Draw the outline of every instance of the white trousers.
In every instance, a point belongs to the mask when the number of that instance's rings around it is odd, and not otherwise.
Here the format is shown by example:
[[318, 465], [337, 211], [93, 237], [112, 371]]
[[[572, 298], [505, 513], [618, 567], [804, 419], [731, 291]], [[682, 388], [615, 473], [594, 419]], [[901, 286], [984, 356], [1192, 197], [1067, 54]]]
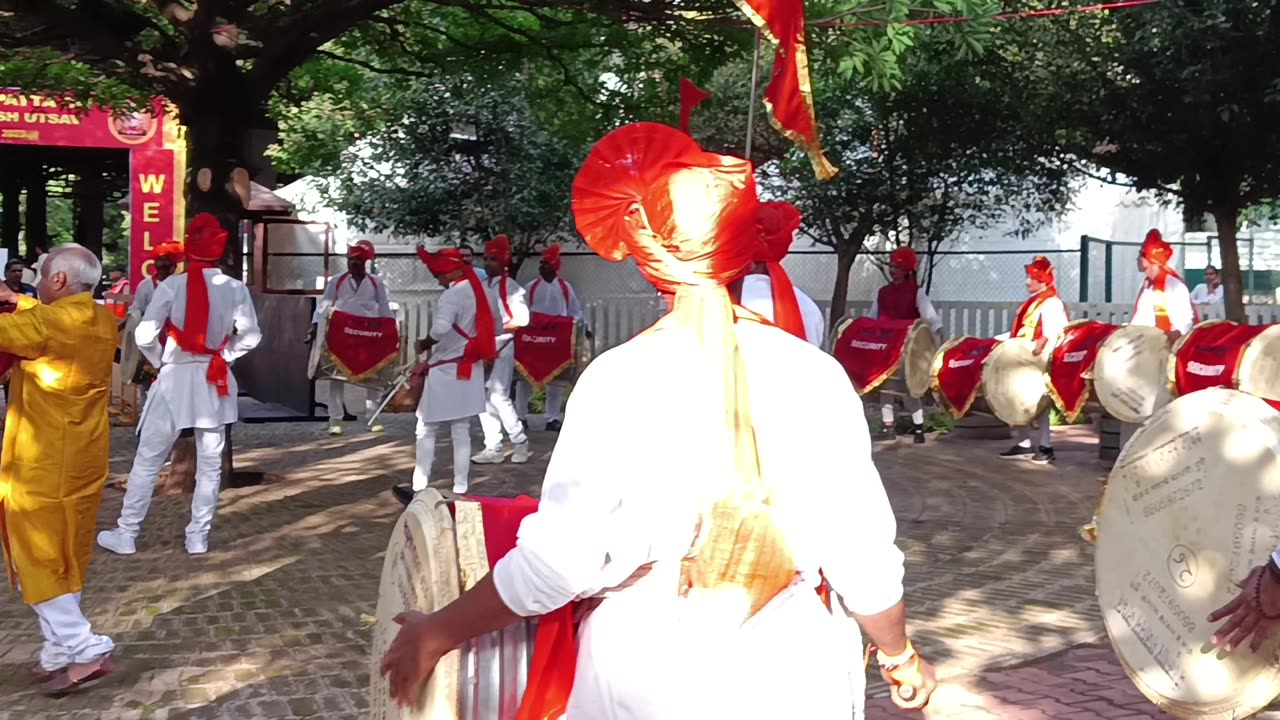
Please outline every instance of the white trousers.
[[65, 594], [32, 606], [37, 616], [44, 641], [39, 658], [40, 666], [46, 670], [58, 670], [74, 663], [86, 663], [97, 659], [113, 650], [115, 645], [110, 637], [93, 634], [90, 623], [84, 615], [80, 606], [81, 593]]
[[1034, 439], [1039, 447], [1052, 448], [1051, 431], [1051, 409], [1046, 409], [1036, 420], [1036, 427], [1019, 427], [1014, 429], [1015, 438], [1021, 447], [1031, 447]]
[[[545, 391], [545, 417], [547, 421], [563, 421], [563, 409], [567, 386], [566, 382], [557, 380], [547, 384]], [[532, 385], [522, 379], [517, 379], [515, 387], [515, 406], [518, 416], [523, 419], [527, 416], [529, 403], [533, 393]]]
[[[153, 402], [145, 415], [138, 433], [138, 445], [118, 523], [120, 530], [136, 539], [148, 511], [158, 476], [169, 456], [182, 428], [178, 428], [167, 403]], [[194, 429], [197, 463], [195, 480], [196, 484], [191, 507], [191, 520], [185, 531], [188, 537], [203, 539], [208, 535], [216, 508], [220, 487], [222, 456], [225, 443], [226, 427]]]
[[[345, 418], [345, 389], [347, 384], [338, 380], [330, 380], [327, 405], [329, 418], [332, 423], [340, 423]], [[357, 388], [357, 395], [363, 395], [364, 399], [365, 413], [364, 417], [371, 417], [376, 410], [379, 393], [366, 387], [360, 386], [352, 386]], [[360, 418], [360, 413], [353, 410], [352, 414]]]
[[[430, 482], [439, 427], [446, 423], [440, 422], [425, 422], [419, 419], [416, 427], [415, 468], [412, 481], [413, 491], [418, 492], [427, 488]], [[468, 484], [471, 453], [470, 418], [449, 421], [453, 452], [454, 485], [464, 487]]]
[[[923, 399], [908, 396], [904, 398], [904, 406], [912, 411], [912, 420], [913, 424], [922, 426], [924, 424]], [[885, 425], [889, 427], [893, 427], [896, 421], [895, 407], [893, 403], [888, 403], [882, 406], [882, 420]]]
[[502, 446], [502, 434], [504, 430], [512, 443], [520, 446], [528, 441], [510, 394], [514, 370], [514, 345], [509, 343], [500, 353], [494, 364], [493, 370], [486, 383], [486, 410], [479, 416], [484, 436], [485, 447], [489, 450], [499, 450]]

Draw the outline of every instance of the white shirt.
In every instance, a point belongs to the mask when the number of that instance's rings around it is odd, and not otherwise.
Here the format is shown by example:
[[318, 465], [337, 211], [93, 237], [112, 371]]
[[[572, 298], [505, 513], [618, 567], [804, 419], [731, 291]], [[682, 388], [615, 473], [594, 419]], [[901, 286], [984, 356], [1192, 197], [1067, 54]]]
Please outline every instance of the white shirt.
[[158, 280], [153, 276], [142, 281], [136, 290], [131, 302], [128, 314], [141, 318], [154, 295], [155, 291], [158, 286]]
[[[1164, 304], [1172, 329], [1185, 334], [1194, 326], [1194, 314], [1187, 286], [1178, 278], [1170, 275], [1165, 278], [1165, 299]], [[1155, 291], [1148, 280], [1143, 283], [1130, 324], [1155, 327], [1157, 325], [1155, 307]]]
[[[935, 334], [940, 334], [943, 329], [943, 324], [923, 287], [917, 289], [916, 306], [921, 319], [932, 329]], [[879, 320], [878, 295], [872, 302], [868, 317]]]
[[[187, 288], [187, 274], [170, 276], [158, 286], [135, 333], [135, 340], [140, 350], [152, 365], [160, 368], [158, 378], [148, 397], [147, 406], [154, 402], [167, 403], [179, 429], [191, 427], [210, 429], [233, 423], [238, 419], [238, 386], [232, 372], [229, 395], [221, 398], [206, 376], [211, 356], [187, 353], [169, 338], [161, 348], [162, 333], [166, 319], [178, 328], [185, 324]], [[245, 285], [215, 269], [204, 269], [209, 298], [210, 314], [208, 325], [207, 344], [210, 349], [216, 349], [227, 339], [221, 355], [229, 363], [246, 354], [260, 343], [262, 336], [249, 292]]]
[[1211, 291], [1206, 283], [1200, 283], [1190, 293], [1191, 302], [1195, 304], [1221, 304], [1224, 300], [1224, 286], [1220, 283]]
[[[1051, 350], [1055, 348], [1069, 322], [1069, 317], [1065, 305], [1059, 296], [1054, 296], [1045, 299], [1040, 306], [1038, 318], [1042, 334], [1047, 340], [1046, 349]], [[994, 338], [1002, 341], [1009, 339], [1013, 331], [998, 335]]]
[[[484, 281], [495, 315], [495, 327], [500, 351], [504, 351], [503, 344], [513, 350], [511, 341], [513, 334], [509, 328], [519, 328], [527, 326], [529, 321], [529, 312], [524, 288], [506, 275], [490, 278]], [[504, 307], [502, 299], [505, 292], [506, 304]]]
[[[585, 319], [584, 311], [571, 284], [558, 276], [552, 282], [546, 282], [540, 277], [531, 282], [527, 288], [526, 295], [527, 303], [530, 311], [555, 316], [569, 316], [574, 317], [581, 321]], [[564, 289], [560, 286], [563, 281]], [[568, 297], [566, 302], [566, 291]]]
[[313, 323], [318, 323], [328, 312], [330, 308], [343, 312], [363, 317], [395, 317], [390, 307], [388, 293], [383, 282], [372, 274], [367, 274], [363, 281], [358, 282], [347, 272], [330, 279], [313, 315]]
[[[742, 306], [772, 322], [774, 318], [774, 311], [771, 278], [766, 274], [751, 274], [743, 278], [741, 302]], [[795, 293], [808, 342], [821, 348], [825, 337], [825, 321], [822, 311], [811, 298], [797, 288]]]
[[[417, 415], [422, 422], [443, 422], [474, 416], [483, 412], [485, 407], [484, 384], [484, 369], [480, 363], [473, 364], [471, 380], [460, 380], [457, 376], [457, 363], [435, 364], [462, 357], [469, 338], [474, 336], [476, 327], [476, 306], [475, 295], [469, 283], [464, 279], [456, 282], [444, 291], [437, 299], [428, 335], [438, 342], [432, 347], [429, 362], [432, 366], [427, 376]], [[467, 338], [455, 330], [455, 326], [466, 333]]]
[[[727, 454], [711, 452], [707, 428], [724, 421], [713, 413], [723, 388], [693, 369], [702, 352], [686, 335], [660, 329], [602, 354], [585, 370], [569, 400], [569, 411], [546, 471], [539, 510], [521, 523], [517, 547], [498, 562], [492, 575], [503, 602], [519, 616], [538, 615], [619, 584], [644, 563], [655, 562], [650, 574], [604, 600], [582, 625], [577, 670], [567, 716], [598, 720], [730, 717], [849, 717], [850, 671], [863, 672], [860, 652], [851, 652], [815, 592], [819, 567], [851, 612], [870, 615], [889, 609], [902, 598], [903, 555], [895, 545], [896, 521], [871, 456], [869, 435], [858, 398], [840, 365], [827, 354], [775, 327], [737, 322], [734, 327], [744, 361], [762, 474], [771, 486], [779, 525], [799, 569], [799, 579], [744, 625], [728, 622], [706, 597], [678, 597], [680, 565], [694, 538], [700, 484], [723, 474]], [[712, 701], [735, 706], [720, 714], [694, 704]], [[841, 447], [841, 453], [812, 452], [813, 447]], [[627, 438], [628, 452], [619, 452], [618, 438]]]

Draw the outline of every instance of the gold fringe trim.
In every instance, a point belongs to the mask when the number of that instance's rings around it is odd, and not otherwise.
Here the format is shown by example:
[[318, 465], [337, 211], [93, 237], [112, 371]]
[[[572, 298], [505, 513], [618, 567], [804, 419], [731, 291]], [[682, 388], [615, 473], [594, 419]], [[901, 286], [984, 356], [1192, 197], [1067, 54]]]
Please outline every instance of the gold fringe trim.
[[571, 338], [571, 348], [570, 359], [554, 370], [541, 382], [535, 380], [522, 364], [516, 359], [515, 364], [516, 369], [525, 380], [537, 390], [543, 390], [547, 384], [552, 382], [570, 368], [576, 364], [578, 352], [578, 336], [579, 320], [575, 317], [572, 321]]
[[400, 350], [398, 343], [396, 350], [388, 355], [385, 359], [381, 361], [368, 371], [362, 374], [357, 375], [351, 371], [349, 367], [338, 358], [326, 344], [326, 353], [339, 370], [346, 374], [349, 382], [354, 383], [358, 383], [376, 374], [398, 358]]

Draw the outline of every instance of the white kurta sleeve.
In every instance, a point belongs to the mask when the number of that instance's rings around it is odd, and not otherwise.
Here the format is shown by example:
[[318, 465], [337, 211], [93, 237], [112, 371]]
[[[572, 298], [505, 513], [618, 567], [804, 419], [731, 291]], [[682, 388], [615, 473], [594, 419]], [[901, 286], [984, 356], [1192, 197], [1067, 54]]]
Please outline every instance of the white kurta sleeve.
[[1045, 301], [1041, 311], [1040, 320], [1043, 337], [1048, 338], [1050, 348], [1055, 347], [1068, 322], [1065, 306], [1060, 298], [1055, 297]]
[[139, 324], [135, 330], [134, 336], [135, 342], [143, 356], [156, 368], [160, 368], [163, 349], [161, 343], [161, 334], [165, 323], [169, 317], [174, 297], [171, 283], [167, 282], [159, 285], [155, 291]]
[[516, 328], [526, 327], [529, 322], [529, 309], [524, 288], [512, 280], [504, 279], [507, 284], [508, 292], [507, 303], [511, 313], [511, 317], [508, 322], [509, 327]]
[[581, 322], [585, 323], [585, 311], [572, 285], [566, 283], [566, 287], [568, 288], [569, 302], [567, 313]]
[[385, 318], [394, 318], [395, 315], [390, 305], [389, 293], [384, 283], [379, 280], [375, 280], [376, 296], [378, 307], [379, 316]]
[[[432, 340], [441, 341], [448, 333], [453, 332], [453, 326], [457, 324], [460, 310], [457, 295], [447, 291], [439, 297], [428, 334]], [[489, 311], [485, 308], [477, 308], [477, 311]]]
[[1184, 334], [1190, 331], [1194, 325], [1194, 314], [1191, 298], [1185, 283], [1170, 278], [1166, 282], [1166, 292], [1165, 299], [1168, 309], [1170, 324], [1173, 330]]
[[262, 337], [251, 295], [245, 285], [237, 285], [237, 294], [236, 305], [233, 315], [233, 319], [235, 332], [228, 340], [226, 347], [222, 350], [222, 357], [228, 362], [232, 362], [257, 347], [261, 341]]
[[313, 324], [318, 323], [336, 303], [337, 293], [337, 287], [342, 275], [330, 279], [325, 288], [320, 300], [317, 302], [315, 311], [313, 315]]
[[943, 324], [924, 288], [918, 288], [916, 303], [920, 316], [936, 334], [940, 334], [943, 329]]

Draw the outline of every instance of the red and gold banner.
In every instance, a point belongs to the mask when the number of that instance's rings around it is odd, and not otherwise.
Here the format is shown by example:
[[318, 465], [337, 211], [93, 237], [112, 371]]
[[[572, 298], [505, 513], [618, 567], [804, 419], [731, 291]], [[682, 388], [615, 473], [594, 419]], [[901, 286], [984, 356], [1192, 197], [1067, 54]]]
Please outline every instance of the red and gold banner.
[[399, 352], [399, 326], [394, 318], [361, 316], [334, 310], [330, 317], [325, 337], [326, 351], [337, 366], [353, 382], [358, 382], [371, 376], [397, 359]]
[[1178, 349], [1175, 359], [1174, 383], [1176, 394], [1180, 396], [1203, 389], [1216, 387], [1237, 388], [1237, 375], [1244, 350], [1250, 342], [1270, 326], [1264, 325], [1243, 325], [1225, 321], [1196, 327]]
[[834, 341], [831, 353], [845, 370], [857, 391], [863, 395], [877, 388], [898, 369], [909, 333], [916, 320], [881, 320], [865, 317], [861, 317], [852, 321]]
[[1054, 351], [1048, 371], [1048, 391], [1054, 402], [1067, 418], [1068, 422], [1073, 422], [1079, 417], [1090, 397], [1092, 390], [1091, 372], [1100, 346], [1104, 340], [1117, 330], [1118, 326], [1092, 321], [1085, 321], [1068, 325], [1059, 344]]
[[962, 417], [968, 412], [976, 398], [982, 383], [983, 367], [988, 355], [999, 344], [999, 340], [968, 337], [964, 337], [950, 343], [943, 349], [934, 369], [933, 388], [937, 396], [956, 420]]
[[516, 368], [525, 379], [536, 388], [541, 388], [572, 367], [575, 361], [575, 346], [577, 329], [576, 318], [531, 312], [528, 325], [516, 331], [514, 336]]
[[130, 198], [131, 214], [130, 233], [129, 278], [134, 288], [153, 275], [156, 250], [160, 244], [173, 241], [182, 242], [185, 221], [183, 193], [184, 151], [167, 149], [144, 149], [131, 152], [130, 173]]

